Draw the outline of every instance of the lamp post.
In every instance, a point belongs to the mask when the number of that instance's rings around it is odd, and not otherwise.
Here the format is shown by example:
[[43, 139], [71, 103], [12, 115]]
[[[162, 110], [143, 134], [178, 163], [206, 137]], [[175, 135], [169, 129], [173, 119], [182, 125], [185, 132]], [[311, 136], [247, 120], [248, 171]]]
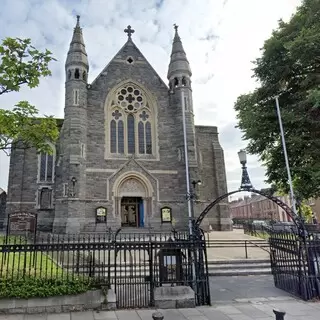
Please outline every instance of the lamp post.
[[194, 221], [195, 216], [194, 213], [194, 205], [196, 198], [197, 200], [196, 190], [196, 186], [201, 185], [201, 180], [193, 180], [191, 183], [193, 187], [187, 195], [187, 200], [191, 201], [191, 214], [192, 224]]
[[242, 174], [241, 181], [240, 190], [249, 190], [253, 188], [252, 184], [250, 180], [246, 165], [247, 161], [246, 152], [245, 150], [241, 149], [238, 153], [239, 160], [242, 166]]
[[279, 96], [277, 96], [275, 97], [277, 113], [279, 124], [281, 135], [283, 149], [285, 160], [286, 167], [287, 171], [288, 179], [290, 190], [290, 194], [293, 211], [295, 215], [297, 215], [296, 202], [294, 194], [292, 181], [291, 176], [290, 168], [288, 158], [284, 133], [281, 115], [279, 101]]

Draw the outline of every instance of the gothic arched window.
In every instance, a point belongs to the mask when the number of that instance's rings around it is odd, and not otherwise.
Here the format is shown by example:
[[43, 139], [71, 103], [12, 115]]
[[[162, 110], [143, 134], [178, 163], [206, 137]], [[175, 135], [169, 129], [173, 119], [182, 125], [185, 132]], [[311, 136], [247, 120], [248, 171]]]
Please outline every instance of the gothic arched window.
[[113, 118], [111, 121], [110, 126], [110, 152], [113, 153], [124, 153], [124, 131], [123, 120], [121, 120], [122, 114], [119, 110], [115, 110], [112, 114]]
[[41, 153], [39, 157], [39, 166], [38, 170], [39, 174], [38, 173], [39, 181], [40, 182], [53, 182], [54, 178], [54, 155], [50, 155], [46, 153]]
[[152, 114], [145, 96], [141, 90], [133, 85], [128, 85], [123, 87], [122, 87], [117, 91], [111, 106], [109, 128], [109, 150], [111, 154], [126, 154], [153, 155], [153, 142], [152, 144], [153, 135], [152, 131], [153, 127]]

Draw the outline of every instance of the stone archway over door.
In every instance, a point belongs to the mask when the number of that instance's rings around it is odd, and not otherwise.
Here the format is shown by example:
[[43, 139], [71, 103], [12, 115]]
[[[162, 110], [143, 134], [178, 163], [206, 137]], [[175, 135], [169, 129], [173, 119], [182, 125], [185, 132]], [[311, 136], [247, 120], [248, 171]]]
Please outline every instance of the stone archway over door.
[[139, 178], [135, 177], [128, 177], [119, 184], [115, 206], [119, 210], [117, 212], [120, 216], [121, 222], [123, 227], [144, 227], [147, 223], [148, 217], [151, 211], [151, 204], [152, 200], [149, 194], [147, 187]]

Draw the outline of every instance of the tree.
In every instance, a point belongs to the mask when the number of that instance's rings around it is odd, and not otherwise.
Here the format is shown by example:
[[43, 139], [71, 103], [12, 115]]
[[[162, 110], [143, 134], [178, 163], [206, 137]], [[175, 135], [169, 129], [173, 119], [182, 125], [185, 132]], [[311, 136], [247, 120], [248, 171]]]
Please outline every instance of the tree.
[[[52, 75], [48, 66], [51, 61], [55, 60], [50, 51], [41, 52], [32, 46], [30, 39], [22, 39], [6, 38], [0, 45], [0, 96], [14, 91], [18, 92], [23, 85], [33, 88], [38, 87], [40, 78]], [[49, 117], [39, 118], [37, 109], [26, 101], [20, 101], [14, 106], [12, 110], [4, 109], [0, 109], [0, 150], [6, 152], [18, 144], [26, 148], [33, 147], [42, 152], [52, 152], [50, 143], [55, 142], [58, 137], [58, 130], [56, 120], [51, 116]]]
[[258, 156], [266, 167], [267, 182], [275, 184], [279, 190], [289, 192], [288, 180], [275, 105], [275, 96], [279, 97], [283, 125], [285, 133], [287, 149], [295, 192], [301, 200], [320, 195], [320, 64], [320, 2], [316, 0], [305, 0], [288, 23], [280, 21], [277, 30], [273, 31], [272, 36], [266, 40], [262, 49], [262, 56], [254, 61], [254, 77], [259, 81], [259, 87], [252, 93], [241, 95], [235, 103], [235, 109], [237, 113], [238, 126], [243, 133], [243, 139], [248, 140], [247, 152]]

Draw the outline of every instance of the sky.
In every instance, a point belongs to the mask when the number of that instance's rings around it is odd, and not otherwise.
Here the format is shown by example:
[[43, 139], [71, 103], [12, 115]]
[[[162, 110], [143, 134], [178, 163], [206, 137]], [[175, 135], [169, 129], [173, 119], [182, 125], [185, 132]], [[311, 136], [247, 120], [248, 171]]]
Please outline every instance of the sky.
[[[298, 0], [143, 0], [136, 1], [129, 0], [1, 0], [0, 21], [0, 39], [7, 37], [31, 38], [34, 46], [38, 49], [49, 49], [57, 60], [50, 65], [52, 76], [41, 80], [39, 87], [35, 89], [24, 88], [18, 93], [9, 93], [0, 97], [0, 108], [11, 109], [19, 100], [27, 100], [38, 108], [41, 115], [53, 115], [63, 119], [64, 97], [64, 64], [78, 13], [81, 17], [80, 21], [90, 65], [89, 83], [94, 80], [127, 40], [127, 36], [123, 31], [129, 24], [135, 31], [132, 39], [163, 80], [167, 83], [166, 77], [174, 32], [173, 23], [179, 24], [179, 31], [192, 71], [193, 102], [195, 114], [195, 124], [218, 126], [220, 142], [224, 150], [228, 187], [229, 192], [239, 188], [241, 177], [241, 171], [237, 153], [242, 148], [246, 147], [247, 142], [242, 140], [242, 133], [235, 127], [237, 123], [234, 104], [238, 96], [252, 91], [258, 85], [252, 77], [253, 61], [261, 55], [260, 49], [265, 41], [277, 27], [279, 19], [288, 20], [302, 1]], [[256, 156], [248, 155], [248, 170], [254, 187], [259, 189], [267, 186], [265, 182], [265, 170]], [[10, 158], [0, 151], [0, 187], [6, 190]]]

